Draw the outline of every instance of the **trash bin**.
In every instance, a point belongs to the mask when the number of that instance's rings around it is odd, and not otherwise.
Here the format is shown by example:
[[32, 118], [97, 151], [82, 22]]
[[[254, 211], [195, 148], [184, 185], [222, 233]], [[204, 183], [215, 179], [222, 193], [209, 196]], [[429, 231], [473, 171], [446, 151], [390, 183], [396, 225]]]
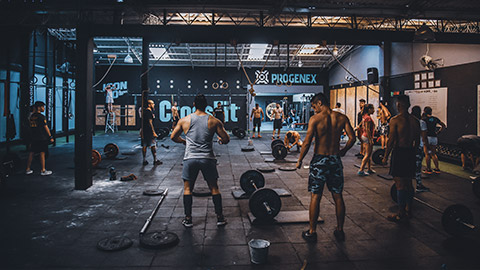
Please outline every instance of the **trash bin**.
[[270, 242], [266, 240], [260, 239], [253, 239], [248, 242], [250, 252], [251, 262], [255, 264], [262, 264], [267, 262], [268, 254], [268, 249], [270, 245]]

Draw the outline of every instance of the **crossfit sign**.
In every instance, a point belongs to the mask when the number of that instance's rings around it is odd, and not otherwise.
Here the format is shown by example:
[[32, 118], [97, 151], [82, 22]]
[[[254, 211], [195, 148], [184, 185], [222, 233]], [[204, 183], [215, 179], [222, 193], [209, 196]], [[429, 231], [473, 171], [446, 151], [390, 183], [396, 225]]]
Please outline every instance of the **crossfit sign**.
[[[170, 101], [166, 100], [161, 100], [158, 106], [159, 118], [160, 122], [170, 122], [172, 119], [171, 109], [172, 105]], [[224, 104], [225, 122], [238, 122], [237, 110], [241, 109], [234, 103], [229, 105], [224, 101], [214, 101], [213, 104], [220, 102]], [[178, 109], [181, 118], [182, 118], [194, 112], [196, 108], [188, 106], [179, 106]], [[207, 106], [205, 110], [207, 113], [212, 114], [214, 106]]]

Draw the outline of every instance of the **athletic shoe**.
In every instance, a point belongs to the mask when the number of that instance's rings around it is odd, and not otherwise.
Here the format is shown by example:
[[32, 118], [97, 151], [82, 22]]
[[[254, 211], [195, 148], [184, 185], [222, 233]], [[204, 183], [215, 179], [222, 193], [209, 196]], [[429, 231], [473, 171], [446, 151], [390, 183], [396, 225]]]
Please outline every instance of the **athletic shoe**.
[[33, 170], [28, 170], [24, 173], [27, 175], [33, 174]]
[[433, 172], [437, 174], [440, 174], [442, 172], [438, 169], [434, 169]]
[[156, 162], [155, 160], [153, 164], [156, 165], [161, 165], [164, 163], [162, 161], [158, 160], [156, 160]]
[[424, 169], [422, 172], [425, 174], [431, 175], [433, 173], [432, 170]]
[[258, 138], [262, 138], [262, 136], [260, 135], [258, 135]]
[[363, 176], [361, 177], [365, 176], [369, 176], [370, 174], [368, 172], [362, 171], [358, 171], [357, 174], [359, 176]]
[[182, 225], [186, 227], [187, 228], [189, 228], [193, 227], [193, 223], [192, 218], [188, 219], [189, 218], [184, 218], [182, 221]]
[[217, 216], [217, 221], [216, 225], [219, 227], [224, 226], [227, 224], [227, 221], [223, 215], [221, 216]]
[[144, 166], [149, 164], [148, 161], [144, 160], [143, 163]]
[[367, 173], [370, 174], [374, 174], [377, 172], [373, 170], [368, 170]]
[[302, 238], [306, 240], [308, 242], [317, 242], [317, 236], [316, 232], [314, 233], [310, 233], [310, 231], [308, 230], [302, 232]]
[[356, 158], [357, 157], [363, 156], [362, 157], [364, 156], [360, 153], [355, 154]]
[[252, 138], [255, 138], [255, 135], [252, 135]]
[[359, 159], [363, 159], [364, 157], [364, 155], [358, 155], [357, 158]]
[[340, 231], [336, 229], [335, 229], [333, 233], [337, 241], [341, 242], [345, 241], [345, 234], [343, 230], [341, 231]]
[[52, 174], [52, 171], [44, 170], [46, 171], [42, 171], [41, 174], [43, 176], [47, 176]]
[[417, 185], [416, 188], [416, 192], [423, 192], [430, 191], [430, 189], [421, 184], [419, 185]]

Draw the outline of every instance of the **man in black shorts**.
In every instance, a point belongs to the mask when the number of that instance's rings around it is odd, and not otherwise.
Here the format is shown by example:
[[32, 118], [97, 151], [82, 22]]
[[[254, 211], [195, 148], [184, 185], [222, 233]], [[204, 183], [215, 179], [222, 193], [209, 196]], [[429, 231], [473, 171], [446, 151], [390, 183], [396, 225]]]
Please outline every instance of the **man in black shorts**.
[[153, 165], [160, 165], [163, 163], [159, 160], [157, 160], [156, 153], [156, 141], [157, 135], [154, 128], [153, 122], [154, 116], [153, 112], [155, 105], [154, 100], [148, 100], [147, 104], [147, 108], [142, 113], [142, 126], [143, 124], [142, 133], [142, 142], [143, 166], [148, 164], [146, 157], [147, 147], [150, 147], [153, 158]]
[[[303, 159], [307, 153], [314, 137], [315, 138], [314, 155], [310, 163], [310, 169], [308, 183], [308, 191], [311, 192], [311, 199], [309, 211], [309, 220], [310, 228], [302, 233], [302, 237], [309, 242], [315, 242], [317, 239], [316, 228], [318, 220], [320, 204], [325, 183], [331, 193], [335, 203], [337, 220], [337, 226], [334, 232], [335, 238], [339, 241], [344, 241], [345, 237], [343, 229], [345, 214], [345, 206], [342, 194], [344, 184], [343, 171], [343, 167], [341, 159], [352, 146], [355, 142], [355, 134], [353, 129], [347, 116], [343, 114], [334, 112], [330, 109], [328, 100], [324, 94], [320, 93], [314, 96], [311, 101], [311, 105], [315, 113], [309, 120], [307, 133], [300, 154], [296, 167], [300, 169], [302, 164]], [[349, 139], [344, 148], [340, 149], [340, 138], [343, 133], [345, 129]]]
[[29, 175], [33, 173], [33, 170], [31, 170], [31, 165], [34, 155], [38, 153], [40, 157], [41, 169], [41, 176], [47, 176], [52, 174], [52, 171], [46, 170], [45, 165], [45, 160], [48, 153], [48, 144], [54, 141], [49, 129], [47, 123], [45, 116], [41, 113], [45, 111], [45, 103], [38, 101], [33, 104], [34, 110], [30, 117], [29, 121], [31, 132], [31, 143], [29, 156], [27, 162], [26, 174]]
[[[184, 205], [185, 217], [181, 224], [188, 228], [193, 227], [192, 214], [192, 209], [193, 201], [192, 192], [199, 172], [201, 172], [211, 191], [212, 199], [217, 217], [217, 226], [223, 226], [227, 223], [223, 215], [222, 200], [218, 184], [218, 172], [216, 166], [216, 160], [213, 151], [213, 137], [216, 133], [219, 137], [219, 144], [228, 144], [230, 139], [225, 130], [222, 122], [206, 113], [207, 101], [204, 95], [200, 94], [195, 97], [194, 105], [197, 111], [179, 120], [171, 135], [171, 139], [177, 143], [181, 143], [186, 145], [183, 163], [183, 168], [182, 177], [184, 181], [184, 194], [183, 199]], [[182, 133], [186, 134], [185, 139], [179, 137]]]
[[253, 108], [250, 117], [250, 121], [252, 121], [252, 116], [253, 118], [253, 131], [252, 138], [255, 138], [255, 133], [257, 127], [258, 130], [258, 138], [260, 138], [262, 137], [260, 132], [261, 122], [263, 121], [264, 117], [263, 109], [259, 107], [259, 106], [258, 102], [255, 106], [255, 108]]
[[398, 96], [396, 104], [399, 114], [392, 118], [389, 124], [389, 132], [386, 151], [383, 160], [385, 165], [391, 152], [392, 154], [390, 165], [390, 175], [392, 175], [397, 189], [397, 201], [399, 208], [398, 213], [387, 217], [388, 220], [394, 222], [400, 222], [408, 219], [411, 215], [411, 205], [413, 201], [413, 197], [415, 191], [412, 184], [412, 180], [415, 176], [416, 170], [416, 152], [420, 144], [420, 124], [419, 120], [408, 112], [410, 105], [409, 97], [405, 95]]
[[218, 101], [217, 106], [214, 110], [214, 114], [215, 118], [219, 119], [224, 125], [225, 123], [225, 115], [223, 107], [221, 102], [219, 102]]

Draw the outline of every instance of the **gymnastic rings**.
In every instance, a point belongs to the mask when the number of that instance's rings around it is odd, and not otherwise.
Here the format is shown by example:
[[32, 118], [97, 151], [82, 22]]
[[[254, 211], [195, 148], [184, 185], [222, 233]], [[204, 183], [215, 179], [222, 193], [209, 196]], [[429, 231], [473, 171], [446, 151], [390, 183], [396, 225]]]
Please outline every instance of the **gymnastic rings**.
[[47, 85], [49, 81], [49, 78], [46, 76], [45, 75], [42, 79], [42, 83], [45, 85]]
[[74, 80], [72, 80], [69, 84], [70, 88], [75, 88], [76, 84]]
[[291, 87], [292, 86], [292, 82], [289, 80], [284, 84], [288, 87]]
[[220, 88], [225, 89], [227, 89], [229, 86], [228, 82], [223, 82], [220, 87]]
[[[283, 85], [283, 83], [282, 82], [278, 81], [276, 81], [275, 85], [279, 87]], [[278, 83], [280, 82], [280, 84]]]
[[38, 80], [39, 79], [35, 76], [33, 76], [30, 81], [31, 84], [33, 85], [37, 84]]
[[212, 83], [212, 88], [216, 90], [217, 89], [219, 88], [219, 84], [217, 82], [213, 82], [215, 83]]

